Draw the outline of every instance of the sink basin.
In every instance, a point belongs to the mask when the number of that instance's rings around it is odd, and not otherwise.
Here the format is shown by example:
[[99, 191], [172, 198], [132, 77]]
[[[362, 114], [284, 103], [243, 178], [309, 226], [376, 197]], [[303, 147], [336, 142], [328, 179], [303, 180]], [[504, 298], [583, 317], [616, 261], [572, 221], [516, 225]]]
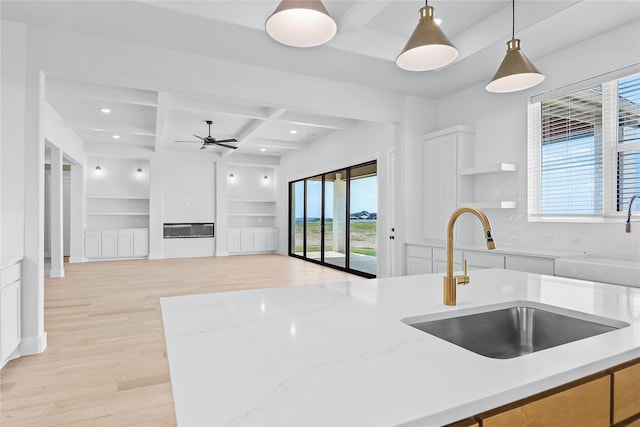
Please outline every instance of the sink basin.
[[500, 359], [509, 359], [601, 334], [625, 327], [630, 325], [624, 322], [529, 301], [511, 302], [445, 313], [407, 318], [402, 320], [406, 324], [483, 356]]

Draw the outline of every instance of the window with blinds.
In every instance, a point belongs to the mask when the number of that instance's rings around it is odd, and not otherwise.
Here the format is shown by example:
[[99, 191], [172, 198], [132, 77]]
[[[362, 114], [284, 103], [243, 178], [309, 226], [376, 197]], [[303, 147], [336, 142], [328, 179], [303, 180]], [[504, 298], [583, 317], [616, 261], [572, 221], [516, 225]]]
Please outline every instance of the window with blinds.
[[542, 136], [541, 143], [541, 199], [540, 214], [601, 214], [603, 209], [602, 148], [602, 86], [598, 86], [542, 102], [541, 107]]
[[[640, 75], [620, 80], [618, 84], [618, 133], [617, 160], [618, 164], [617, 171], [617, 211], [623, 211], [627, 209], [632, 196], [640, 193]], [[636, 203], [634, 211], [640, 211], [640, 207]]]
[[[582, 221], [578, 218], [594, 218], [626, 212], [632, 196], [640, 193], [640, 74], [616, 80], [597, 82], [563, 93], [559, 90], [534, 97], [529, 106], [529, 196], [528, 211], [530, 220], [569, 220]], [[635, 204], [634, 211], [640, 212], [640, 204]]]

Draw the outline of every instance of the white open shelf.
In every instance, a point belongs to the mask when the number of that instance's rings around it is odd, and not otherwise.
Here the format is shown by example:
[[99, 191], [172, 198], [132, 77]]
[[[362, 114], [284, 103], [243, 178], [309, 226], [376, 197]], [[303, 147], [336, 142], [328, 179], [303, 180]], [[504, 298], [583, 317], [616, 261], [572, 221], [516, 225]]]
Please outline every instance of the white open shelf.
[[270, 217], [274, 217], [277, 215], [274, 213], [260, 213], [252, 212], [250, 213], [228, 213], [228, 216], [253, 216], [260, 217], [258, 216]]
[[92, 216], [137, 216], [139, 215], [144, 216], [148, 216], [150, 212], [127, 212], [120, 211], [116, 212], [87, 212], [87, 215]]
[[512, 163], [499, 163], [495, 164], [477, 167], [467, 168], [460, 170], [459, 175], [464, 176], [472, 176], [489, 174], [500, 173], [513, 172], [517, 171], [517, 165]]
[[150, 198], [148, 197], [141, 196], [121, 195], [87, 195], [87, 198], [94, 199], [116, 199], [137, 200], [147, 200]]
[[228, 199], [228, 202], [238, 202], [257, 203], [276, 203], [276, 200], [269, 200], [249, 199]]
[[470, 202], [465, 202], [460, 205], [470, 206], [482, 209], [513, 209], [517, 207], [517, 201], [474, 201]]

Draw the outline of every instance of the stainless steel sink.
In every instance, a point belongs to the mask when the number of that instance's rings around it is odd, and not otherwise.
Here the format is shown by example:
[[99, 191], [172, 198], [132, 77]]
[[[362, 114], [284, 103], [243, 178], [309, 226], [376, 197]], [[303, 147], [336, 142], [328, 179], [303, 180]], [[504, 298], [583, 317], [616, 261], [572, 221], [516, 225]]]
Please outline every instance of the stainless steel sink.
[[401, 320], [406, 324], [483, 356], [500, 359], [507, 359], [521, 356], [629, 326], [629, 324], [621, 321], [568, 310], [553, 306], [527, 301], [516, 301], [507, 303], [431, 315], [413, 317]]

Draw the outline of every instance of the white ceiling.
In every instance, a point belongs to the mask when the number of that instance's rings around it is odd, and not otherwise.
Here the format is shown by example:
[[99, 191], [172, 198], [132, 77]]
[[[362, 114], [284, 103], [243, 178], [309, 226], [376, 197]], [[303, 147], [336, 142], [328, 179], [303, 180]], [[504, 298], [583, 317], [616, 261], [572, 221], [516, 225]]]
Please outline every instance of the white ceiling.
[[[511, 36], [511, 0], [431, 0], [436, 16], [442, 19], [441, 27], [461, 53], [459, 58], [445, 70], [422, 73], [407, 72], [397, 68], [393, 62], [417, 23], [418, 10], [425, 3], [415, 0], [370, 0], [350, 1], [324, 0], [325, 5], [338, 24], [338, 34], [327, 45], [310, 49], [298, 49], [280, 45], [264, 33], [264, 22], [278, 4], [278, 0], [248, 1], [241, 0], [223, 1], [4, 1], [0, 2], [1, 18], [189, 53], [436, 99], [490, 79], [504, 55], [506, 42]], [[217, 138], [238, 138], [239, 152], [278, 156], [288, 151], [303, 149], [316, 138], [354, 126], [355, 120], [338, 117], [321, 116], [274, 105], [249, 105], [200, 99], [192, 94], [168, 94], [134, 89], [114, 88], [58, 80], [47, 83], [47, 99], [63, 118], [66, 125], [74, 129], [86, 143], [88, 152], [100, 152], [105, 145], [128, 144], [150, 151], [157, 149], [157, 144], [176, 146], [175, 140], [198, 140], [192, 135], [207, 136], [206, 120], [213, 120], [212, 135]], [[532, 61], [570, 45], [640, 18], [640, 0], [517, 0], [515, 34], [522, 39], [523, 49]], [[206, 148], [226, 157], [235, 151], [221, 148]], [[200, 145], [183, 143], [184, 150], [198, 150]], [[101, 107], [109, 107], [113, 112], [107, 115], [100, 112]]]

